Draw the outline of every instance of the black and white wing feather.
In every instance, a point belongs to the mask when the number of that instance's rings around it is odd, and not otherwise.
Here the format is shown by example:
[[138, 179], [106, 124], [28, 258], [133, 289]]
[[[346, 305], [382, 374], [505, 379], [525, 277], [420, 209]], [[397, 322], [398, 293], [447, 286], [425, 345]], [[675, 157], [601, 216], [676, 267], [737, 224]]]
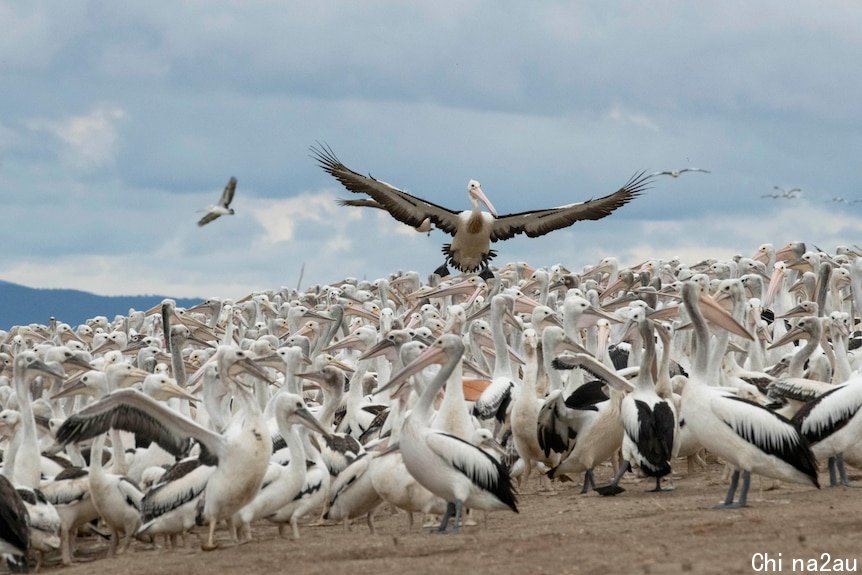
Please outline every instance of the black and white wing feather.
[[564, 228], [583, 220], [596, 220], [604, 218], [636, 197], [646, 190], [652, 176], [641, 172], [636, 174], [621, 188], [615, 192], [606, 196], [581, 202], [553, 208], [503, 215], [496, 218], [492, 224], [491, 241], [505, 240], [522, 233], [530, 237], [538, 237], [555, 230]]
[[311, 147], [312, 156], [326, 172], [333, 176], [348, 190], [354, 193], [364, 193], [372, 198], [396, 220], [414, 227], [420, 226], [426, 218], [439, 229], [451, 235], [456, 233], [459, 222], [459, 213], [407, 193], [387, 183], [368, 176], [364, 176], [343, 165], [328, 146], [321, 144], [317, 147]]
[[[173, 455], [182, 457], [188, 449], [188, 439], [193, 438], [201, 444], [204, 463], [216, 463], [211, 457], [218, 458], [224, 453], [224, 440], [220, 435], [197, 424], [135, 389], [121, 389], [86, 407], [63, 422], [56, 434], [56, 441], [62, 445], [93, 438], [113, 428], [131, 432], [148, 438]], [[204, 458], [204, 452], [209, 456]]]

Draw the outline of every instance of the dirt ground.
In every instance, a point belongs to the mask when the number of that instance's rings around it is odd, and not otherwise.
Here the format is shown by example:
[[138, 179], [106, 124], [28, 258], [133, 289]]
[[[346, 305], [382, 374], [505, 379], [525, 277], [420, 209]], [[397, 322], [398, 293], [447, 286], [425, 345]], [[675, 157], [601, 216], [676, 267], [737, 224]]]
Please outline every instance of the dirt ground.
[[[726, 486], [720, 465], [714, 463], [705, 471], [674, 475], [674, 492], [658, 494], [645, 492], [653, 486], [652, 479], [638, 479], [628, 473], [622, 484], [628, 491], [615, 497], [580, 496], [578, 483], [556, 484], [557, 493], [538, 491], [539, 481], [530, 482], [519, 495], [520, 513], [494, 512], [483, 528], [481, 514], [477, 518], [480, 525], [467, 527], [458, 535], [435, 535], [422, 528], [407, 533], [407, 516], [382, 507], [376, 516], [377, 536], [370, 535], [364, 521], [357, 521], [349, 533], [340, 525], [302, 526], [300, 541], [280, 539], [275, 528], [264, 523], [255, 524], [255, 541], [237, 547], [228, 541], [226, 531], [218, 532], [222, 546], [213, 552], [201, 552], [194, 535], [189, 538], [189, 547], [172, 551], [137, 542], [129, 553], [106, 559], [107, 542], [88, 538], [79, 543], [76, 565], [66, 568], [48, 565], [43, 571], [76, 575], [285, 573], [315, 574], [372, 573], [379, 575], [410, 573], [587, 573], [716, 573], [793, 572], [793, 559], [824, 561], [849, 560], [845, 567], [862, 560], [862, 490], [846, 487], [817, 489], [753, 478], [748, 509], [726, 511], [711, 509], [724, 498]], [[596, 473], [602, 483], [612, 474], [609, 466]], [[862, 476], [850, 474], [858, 484]], [[829, 483], [822, 472], [821, 483]], [[762, 563], [767, 557], [776, 563]]]

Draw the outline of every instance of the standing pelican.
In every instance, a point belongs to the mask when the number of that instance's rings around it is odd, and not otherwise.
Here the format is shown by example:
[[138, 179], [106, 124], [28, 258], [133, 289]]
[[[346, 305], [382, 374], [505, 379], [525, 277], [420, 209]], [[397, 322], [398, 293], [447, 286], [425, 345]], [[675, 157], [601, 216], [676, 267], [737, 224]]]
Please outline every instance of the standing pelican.
[[454, 532], [460, 530], [462, 505], [483, 510], [511, 509], [517, 513], [517, 502], [508, 471], [501, 463], [471, 443], [444, 432], [432, 430], [427, 426], [432, 414], [432, 403], [464, 353], [464, 345], [459, 336], [445, 333], [378, 392], [403, 381], [430, 364], [442, 361], [443, 365], [433, 380], [422, 393], [412, 412], [404, 419], [400, 439], [401, 452], [405, 466], [421, 485], [447, 502], [447, 508], [438, 531], [446, 532], [450, 518], [454, 517]]
[[207, 213], [198, 221], [198, 226], [203, 226], [215, 220], [223, 215], [232, 215], [236, 212], [230, 206], [234, 196], [237, 183], [236, 178], [231, 177], [228, 182], [223, 191], [220, 199], [218, 205], [212, 205], [203, 210]]
[[[367, 194], [399, 221], [415, 227], [428, 220], [440, 230], [453, 236], [453, 241], [442, 248], [447, 261], [434, 272], [442, 276], [448, 275], [446, 263], [463, 272], [481, 271], [484, 275], [489, 262], [497, 253], [490, 249], [490, 242], [508, 239], [523, 232], [530, 237], [538, 237], [555, 230], [567, 227], [580, 220], [597, 220], [607, 216], [636, 197], [646, 189], [651, 177], [642, 172], [635, 175], [619, 190], [604, 197], [547, 209], [522, 212], [499, 216], [477, 181], [469, 180], [467, 193], [472, 206], [469, 211], [456, 212], [409, 194], [373, 177], [361, 175], [342, 164], [331, 149], [325, 145], [311, 148], [312, 154], [324, 170], [336, 178], [351, 192]], [[482, 212], [479, 205], [484, 204], [491, 213]]]
[[228, 383], [240, 408], [222, 435], [205, 428], [136, 390], [129, 389], [116, 391], [67, 419], [57, 431], [57, 441], [62, 444], [92, 438], [113, 427], [146, 435], [174, 455], [182, 455], [187, 445], [187, 438], [194, 438], [201, 446], [201, 459], [206, 464], [216, 464], [216, 469], [207, 482], [201, 516], [209, 522], [209, 534], [203, 550], [214, 549], [214, 532], [218, 520], [227, 519], [252, 500], [259, 490], [268, 465], [272, 444], [262, 413], [256, 400], [231, 370], [243, 370], [262, 379], [269, 379], [242, 351], [228, 346], [220, 346], [212, 359], [217, 363], [219, 375]]

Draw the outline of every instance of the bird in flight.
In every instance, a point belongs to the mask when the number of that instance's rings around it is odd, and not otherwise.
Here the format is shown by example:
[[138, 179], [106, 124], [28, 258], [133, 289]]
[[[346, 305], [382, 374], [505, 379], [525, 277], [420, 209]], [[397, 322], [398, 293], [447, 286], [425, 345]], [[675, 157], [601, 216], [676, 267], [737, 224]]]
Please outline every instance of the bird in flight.
[[220, 199], [218, 205], [212, 205], [201, 211], [207, 212], [198, 222], [198, 226], [203, 226], [215, 220], [223, 215], [232, 215], [236, 212], [230, 206], [234, 196], [237, 182], [236, 178], [231, 177], [223, 191]]
[[[622, 188], [607, 196], [557, 207], [503, 215], [499, 215], [477, 181], [469, 180], [467, 193], [472, 209], [457, 212], [412, 195], [380, 180], [360, 174], [343, 165], [327, 145], [311, 146], [312, 156], [326, 172], [334, 177], [351, 192], [368, 195], [399, 221], [414, 227], [420, 226], [427, 220], [438, 229], [453, 236], [452, 244], [443, 244], [445, 263], [434, 271], [442, 277], [448, 275], [447, 263], [462, 272], [479, 272], [482, 277], [490, 277], [488, 263], [497, 253], [489, 247], [491, 242], [505, 240], [523, 232], [529, 237], [538, 237], [555, 230], [567, 227], [580, 220], [597, 220], [607, 216], [642, 193], [651, 181], [651, 177], [643, 172], [634, 175]], [[481, 211], [480, 204], [484, 205], [490, 212]]]
[[698, 168], [682, 168], [684, 169], [673, 170], [669, 170], [651, 173], [651, 177], [663, 175], [668, 175], [674, 178], [678, 178], [682, 173], [689, 172], [693, 172], [712, 173], [709, 171], [704, 169]]
[[801, 188], [784, 189], [778, 186], [774, 186], [773, 189], [777, 190], [781, 193], [773, 193], [765, 194], [761, 195], [761, 198], [784, 199], [796, 199], [802, 192]]

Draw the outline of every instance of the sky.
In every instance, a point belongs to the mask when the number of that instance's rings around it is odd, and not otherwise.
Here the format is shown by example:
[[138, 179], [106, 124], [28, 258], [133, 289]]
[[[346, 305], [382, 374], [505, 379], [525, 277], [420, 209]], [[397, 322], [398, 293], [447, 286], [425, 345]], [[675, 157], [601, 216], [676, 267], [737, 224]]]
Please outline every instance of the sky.
[[[680, 257], [684, 263], [752, 254], [760, 244], [803, 240], [828, 251], [862, 241], [862, 191], [859, 180], [862, 133], [862, 4], [847, 1], [775, 2], [437, 1], [153, 1], [149, 2], [0, 0], [0, 198], [0, 279], [39, 288], [74, 288], [107, 295], [160, 293], [177, 297], [240, 297], [256, 290], [334, 282], [348, 276], [371, 280], [408, 268], [427, 274], [444, 261], [439, 247], [450, 240], [441, 231], [421, 235], [376, 209], [339, 207], [334, 200], [353, 196], [311, 159], [308, 146], [325, 141], [347, 166], [452, 209], [467, 209], [466, 182], [475, 178], [501, 214], [572, 203], [614, 192], [636, 172], [698, 167], [711, 171], [656, 178], [651, 190], [602, 221], [581, 223], [534, 240], [521, 236], [491, 246], [499, 252], [494, 264], [525, 260], [536, 267], [561, 263], [576, 271], [611, 254], [628, 266], [653, 258]], [[238, 178], [233, 214], [199, 229], [200, 210], [216, 202], [230, 176]], [[792, 200], [763, 198], [775, 188], [802, 188], [802, 196]]]

